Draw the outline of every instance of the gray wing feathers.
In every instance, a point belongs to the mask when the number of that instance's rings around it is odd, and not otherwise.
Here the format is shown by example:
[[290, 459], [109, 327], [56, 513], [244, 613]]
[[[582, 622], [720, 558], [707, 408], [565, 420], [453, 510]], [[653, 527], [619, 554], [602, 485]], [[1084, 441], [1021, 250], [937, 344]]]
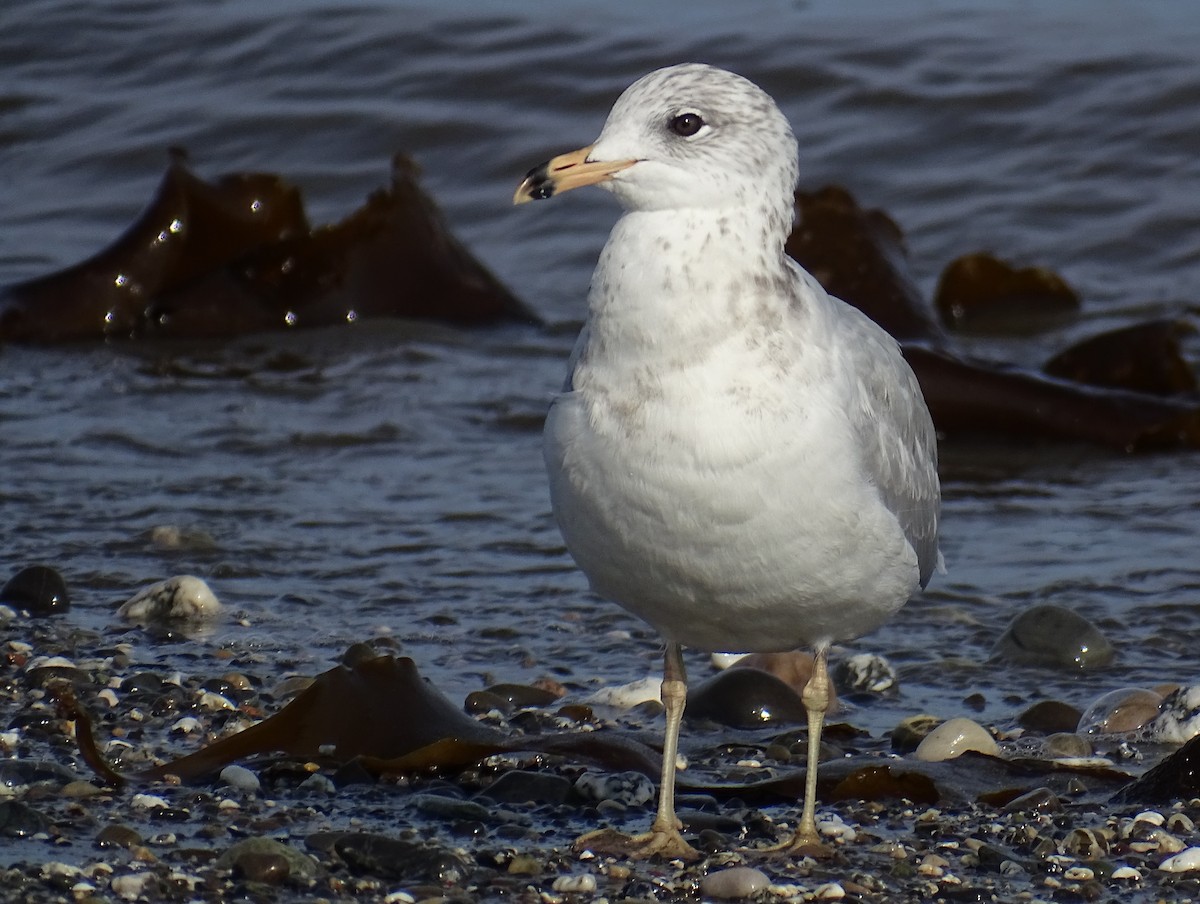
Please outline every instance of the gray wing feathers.
[[855, 425], [859, 433], [864, 466], [888, 509], [894, 514], [917, 555], [921, 587], [925, 586], [939, 563], [937, 535], [940, 509], [940, 490], [937, 468], [936, 434], [919, 385], [894, 339], [857, 310], [846, 304], [844, 314], [858, 329], [847, 352], [856, 359], [850, 373], [859, 373], [856, 396]]

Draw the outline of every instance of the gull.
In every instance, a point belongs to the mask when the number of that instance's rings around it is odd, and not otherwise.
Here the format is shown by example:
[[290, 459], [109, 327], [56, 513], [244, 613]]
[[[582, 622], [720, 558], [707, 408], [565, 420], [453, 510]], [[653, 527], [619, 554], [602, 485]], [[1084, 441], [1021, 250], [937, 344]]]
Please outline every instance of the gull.
[[831, 696], [826, 660], [829, 645], [874, 630], [925, 585], [940, 562], [937, 539], [940, 500], [935, 433], [922, 393], [895, 340], [859, 311], [830, 295], [783, 250], [793, 222], [798, 145], [790, 125], [769, 95], [743, 77], [708, 65], [689, 63], [657, 70], [636, 81], [618, 98], [594, 144], [559, 156], [531, 170], [514, 195], [517, 205], [592, 184], [610, 191], [625, 209], [606, 242], [590, 284], [587, 318], [569, 362], [569, 374], [544, 423], [544, 449], [552, 506], [568, 549], [595, 592], [652, 625], [666, 642], [661, 696], [666, 718], [659, 803], [650, 831], [633, 837], [605, 828], [580, 837], [575, 849], [633, 857], [696, 858], [673, 808], [676, 758], [687, 685], [681, 646], [705, 650], [781, 651], [807, 645], [815, 651], [813, 674], [802, 692], [809, 732], [804, 805], [796, 833], [778, 850], [801, 851], [819, 847], [815, 803], [821, 729]]

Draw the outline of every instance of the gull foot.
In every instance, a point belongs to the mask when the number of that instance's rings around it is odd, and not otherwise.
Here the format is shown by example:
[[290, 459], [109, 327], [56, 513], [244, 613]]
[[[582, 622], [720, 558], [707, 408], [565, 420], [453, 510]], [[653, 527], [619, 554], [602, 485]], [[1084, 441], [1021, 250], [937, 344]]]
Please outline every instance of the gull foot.
[[577, 854], [587, 850], [597, 854], [607, 855], [636, 860], [657, 857], [690, 861], [701, 858], [701, 854], [687, 843], [676, 829], [656, 829], [637, 835], [628, 835], [609, 828], [587, 832], [573, 843], [572, 848]]
[[790, 838], [778, 844], [760, 848], [742, 848], [742, 853], [750, 854], [785, 855], [791, 857], [810, 857], [817, 860], [823, 860], [832, 858], [834, 853], [833, 847], [821, 841], [817, 836], [804, 833], [798, 833]]

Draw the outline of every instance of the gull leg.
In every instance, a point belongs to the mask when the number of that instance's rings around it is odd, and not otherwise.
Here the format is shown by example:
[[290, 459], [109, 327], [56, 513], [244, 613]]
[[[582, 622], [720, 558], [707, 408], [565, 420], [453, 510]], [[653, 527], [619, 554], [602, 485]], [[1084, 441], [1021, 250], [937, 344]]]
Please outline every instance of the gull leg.
[[821, 734], [825, 715], [830, 705], [830, 685], [827, 668], [827, 644], [816, 648], [812, 674], [802, 693], [802, 699], [806, 710], [809, 733], [805, 782], [805, 797], [800, 824], [794, 837], [787, 847], [792, 850], [821, 846], [815, 820], [817, 776], [819, 763]]
[[680, 644], [668, 642], [664, 660], [664, 677], [661, 688], [661, 698], [665, 709], [666, 719], [659, 802], [655, 819], [648, 833], [631, 836], [607, 828], [587, 833], [576, 840], [573, 847], [577, 852], [585, 850], [637, 859], [659, 856], [689, 860], [698, 859], [700, 854], [685, 841], [680, 833], [681, 824], [676, 815], [674, 805], [675, 774], [679, 732], [687, 694], [686, 674]]
[[820, 840], [815, 820], [816, 789], [820, 750], [820, 739], [824, 718], [831, 702], [831, 689], [827, 669], [827, 644], [816, 648], [812, 673], [802, 693], [802, 700], [805, 706], [809, 731], [804, 803], [799, 827], [793, 836], [784, 843], [758, 850], [760, 852], [826, 856], [831, 852]]

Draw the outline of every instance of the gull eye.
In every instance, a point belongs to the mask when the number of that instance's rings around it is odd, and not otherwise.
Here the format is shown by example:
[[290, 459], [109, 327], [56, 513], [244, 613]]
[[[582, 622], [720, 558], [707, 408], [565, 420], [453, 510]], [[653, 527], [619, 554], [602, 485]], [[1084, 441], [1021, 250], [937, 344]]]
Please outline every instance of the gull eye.
[[668, 126], [669, 130], [680, 137], [693, 137], [706, 125], [701, 116], [695, 113], [688, 112], [677, 115], [670, 119]]

